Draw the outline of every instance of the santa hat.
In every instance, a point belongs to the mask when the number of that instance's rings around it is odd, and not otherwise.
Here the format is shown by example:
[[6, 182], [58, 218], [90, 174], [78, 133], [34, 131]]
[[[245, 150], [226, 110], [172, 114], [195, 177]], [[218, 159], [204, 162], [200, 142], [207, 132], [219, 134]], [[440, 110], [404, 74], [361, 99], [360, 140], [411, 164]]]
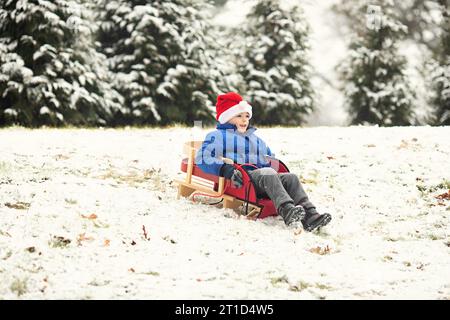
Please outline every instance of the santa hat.
[[216, 109], [216, 119], [222, 124], [226, 123], [235, 116], [241, 113], [246, 112], [250, 113], [250, 119], [252, 116], [252, 109], [251, 105], [244, 101], [242, 97], [238, 94], [234, 92], [227, 92], [229, 93], [219, 95], [217, 98]]

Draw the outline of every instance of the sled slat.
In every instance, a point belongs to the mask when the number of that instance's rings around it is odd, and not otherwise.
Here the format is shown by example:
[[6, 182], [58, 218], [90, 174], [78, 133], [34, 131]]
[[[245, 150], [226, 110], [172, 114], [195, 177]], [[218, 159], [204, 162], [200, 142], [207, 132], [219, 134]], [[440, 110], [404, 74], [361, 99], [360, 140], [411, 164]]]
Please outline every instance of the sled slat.
[[194, 191], [198, 191], [202, 192], [207, 193], [213, 196], [220, 196], [224, 198], [230, 199], [234, 199], [235, 198], [227, 195], [221, 195], [221, 193], [219, 192], [217, 192], [212, 189], [196, 183], [187, 183], [184, 181], [179, 180], [175, 179], [174, 182], [185, 188], [188, 188], [193, 190]]

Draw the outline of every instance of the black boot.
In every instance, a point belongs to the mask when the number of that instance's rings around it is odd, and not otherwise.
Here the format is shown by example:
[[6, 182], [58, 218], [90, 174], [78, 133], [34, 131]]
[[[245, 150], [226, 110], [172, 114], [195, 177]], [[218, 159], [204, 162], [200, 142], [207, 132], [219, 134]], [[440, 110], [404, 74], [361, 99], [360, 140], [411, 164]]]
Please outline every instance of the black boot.
[[319, 214], [313, 206], [312, 208], [308, 208], [304, 217], [301, 221], [304, 229], [305, 230], [310, 232], [318, 228], [326, 225], [330, 222], [332, 218], [330, 214], [326, 213], [322, 214]]
[[300, 226], [300, 223], [305, 216], [305, 211], [303, 207], [301, 206], [295, 206], [291, 203], [287, 203], [282, 205], [280, 209], [278, 211], [279, 215], [282, 216], [283, 219], [286, 225], [290, 227], [295, 227]]

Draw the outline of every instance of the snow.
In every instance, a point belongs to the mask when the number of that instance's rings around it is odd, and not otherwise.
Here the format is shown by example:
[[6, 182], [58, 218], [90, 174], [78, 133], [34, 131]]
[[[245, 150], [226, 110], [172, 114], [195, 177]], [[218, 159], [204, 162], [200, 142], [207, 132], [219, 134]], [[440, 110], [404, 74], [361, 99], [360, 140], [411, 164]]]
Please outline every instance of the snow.
[[184, 140], [203, 138], [210, 129], [200, 128], [198, 124], [194, 128], [74, 130], [8, 128], [0, 131], [0, 299], [268, 299], [450, 299], [448, 271], [450, 266], [449, 200], [435, 198], [450, 189], [450, 127], [366, 127], [266, 128], [256, 131], [292, 171], [300, 176], [311, 199], [321, 212], [330, 212], [333, 216], [331, 223], [318, 233], [295, 232], [286, 228], [279, 217], [254, 221], [248, 220], [231, 210], [176, 198], [177, 190], [172, 180], [178, 177]]

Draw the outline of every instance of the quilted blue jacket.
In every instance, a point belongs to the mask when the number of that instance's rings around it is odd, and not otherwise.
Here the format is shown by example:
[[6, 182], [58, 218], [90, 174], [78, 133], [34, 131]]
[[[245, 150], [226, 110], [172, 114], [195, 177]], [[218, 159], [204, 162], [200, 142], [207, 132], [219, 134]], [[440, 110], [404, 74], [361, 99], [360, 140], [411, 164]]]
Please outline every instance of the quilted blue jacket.
[[[274, 155], [264, 141], [255, 135], [256, 128], [250, 126], [245, 133], [240, 133], [235, 125], [229, 123], [221, 124], [219, 123], [216, 129], [207, 135], [201, 147], [197, 152], [195, 160], [196, 164], [203, 172], [219, 176], [220, 170], [224, 163], [221, 157], [231, 158], [236, 164], [244, 164], [249, 163], [254, 165], [259, 168], [271, 166], [265, 158], [266, 155], [274, 157]], [[249, 166], [244, 169], [251, 170], [256, 168]]]

